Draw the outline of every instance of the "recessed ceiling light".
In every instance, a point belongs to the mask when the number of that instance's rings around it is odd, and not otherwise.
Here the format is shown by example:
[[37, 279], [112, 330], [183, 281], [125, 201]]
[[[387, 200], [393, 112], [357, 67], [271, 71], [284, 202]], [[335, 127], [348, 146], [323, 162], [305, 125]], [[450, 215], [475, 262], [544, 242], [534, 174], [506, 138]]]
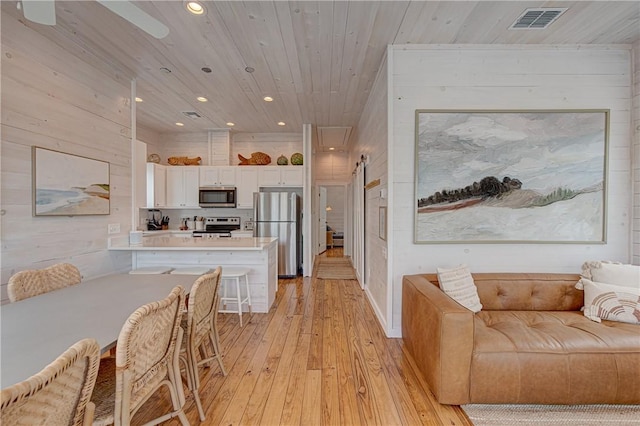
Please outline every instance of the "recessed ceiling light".
[[166, 73], [167, 73], [167, 74], [172, 72], [171, 70], [165, 67], [161, 67], [160, 70], [161, 72]]
[[196, 98], [198, 99], [197, 100], [200, 102], [206, 102], [209, 100], [205, 97], [200, 96]]
[[336, 149], [334, 147], [330, 147], [330, 148], [328, 149], [332, 151]]
[[262, 99], [267, 102], [272, 102], [273, 100], [273, 98], [268, 96], [266, 96]]
[[213, 70], [209, 67], [205, 67], [201, 68], [202, 71], [206, 73], [211, 73], [212, 71]]
[[143, 99], [139, 97], [135, 97], [135, 101], [139, 103], [143, 102]]
[[245, 69], [246, 72], [248, 73], [252, 73], [256, 70], [252, 67], [247, 66]]
[[235, 126], [235, 123], [231, 122], [227, 122], [226, 125], [230, 127]]
[[201, 15], [205, 14], [206, 10], [203, 5], [199, 2], [197, 1], [192, 0], [184, 2], [186, 3], [185, 4], [186, 10], [195, 15]]
[[176, 122], [175, 125], [180, 127], [184, 126], [184, 123], [178, 122]]
[[286, 124], [287, 123], [281, 121], [277, 123], [279, 126], [285, 126]]

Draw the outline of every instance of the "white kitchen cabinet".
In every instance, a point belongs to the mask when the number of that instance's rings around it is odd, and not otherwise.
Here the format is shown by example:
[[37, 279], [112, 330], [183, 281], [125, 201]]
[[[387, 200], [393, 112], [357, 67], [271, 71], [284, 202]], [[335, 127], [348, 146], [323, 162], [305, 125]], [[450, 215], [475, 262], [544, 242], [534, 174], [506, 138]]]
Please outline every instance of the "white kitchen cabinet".
[[199, 207], [199, 172], [198, 167], [180, 166], [175, 166], [166, 168], [166, 207]]
[[303, 167], [297, 166], [258, 166], [258, 172], [259, 186], [264, 187], [276, 187], [280, 186], [293, 187], [299, 187], [303, 186], [304, 178]]
[[258, 168], [250, 166], [242, 166], [237, 168], [236, 194], [237, 202], [237, 208], [253, 208], [253, 193], [258, 191]]
[[201, 166], [199, 169], [200, 186], [236, 186], [236, 170], [239, 168], [235, 166]]
[[147, 196], [146, 205], [147, 208], [162, 207], [166, 205], [166, 167], [155, 163], [147, 163], [147, 179], [146, 192]]
[[300, 187], [304, 186], [304, 168], [300, 166], [294, 166], [288, 167], [281, 168], [281, 180], [282, 186], [291, 186]]

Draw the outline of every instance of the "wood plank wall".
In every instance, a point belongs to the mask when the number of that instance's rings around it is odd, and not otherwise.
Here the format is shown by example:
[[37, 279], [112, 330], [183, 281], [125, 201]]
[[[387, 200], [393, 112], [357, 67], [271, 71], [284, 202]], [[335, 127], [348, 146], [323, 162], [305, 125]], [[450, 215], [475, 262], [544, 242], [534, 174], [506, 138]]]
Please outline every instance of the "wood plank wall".
[[339, 186], [321, 185], [326, 187], [327, 191], [327, 206], [331, 206], [332, 210], [326, 212], [327, 219], [327, 223], [335, 232], [344, 232], [345, 228], [345, 186]]
[[211, 130], [209, 133], [209, 140], [211, 148], [210, 153], [209, 165], [218, 166], [227, 166], [231, 164], [230, 159], [230, 152], [231, 136], [229, 130]]
[[147, 146], [147, 150], [148, 154], [154, 153], [158, 153], [159, 149], [160, 139], [160, 133], [154, 130], [138, 124], [136, 126], [136, 136], [137, 140], [144, 142]]
[[[278, 157], [282, 154], [289, 159], [294, 152], [303, 152], [302, 133], [237, 133], [229, 135], [227, 130], [216, 131], [211, 131], [211, 136], [206, 132], [190, 132], [160, 133], [156, 149], [161, 158], [161, 164], [167, 164], [167, 158], [173, 156], [202, 157], [202, 165], [229, 165], [234, 166], [239, 164], [238, 154], [241, 154], [248, 159], [253, 152], [264, 152], [271, 156], [271, 165], [275, 165]], [[213, 157], [209, 161], [209, 151], [211, 147]], [[148, 153], [152, 152], [148, 147]]]
[[251, 153], [260, 151], [268, 154], [271, 158], [271, 165], [276, 165], [277, 158], [282, 154], [290, 160], [291, 155], [296, 152], [303, 153], [302, 132], [298, 133], [236, 133], [232, 135], [231, 152], [230, 165], [239, 165], [238, 154], [242, 155], [246, 158], [250, 157]]
[[632, 262], [636, 265], [640, 265], [640, 40], [633, 45], [632, 56], [633, 54], [633, 113], [632, 120], [634, 132], [633, 169], [634, 181], [633, 185], [634, 190], [632, 215], [633, 219], [633, 225]]
[[167, 165], [167, 159], [174, 156], [179, 157], [185, 156], [190, 158], [201, 157], [201, 165], [208, 165], [209, 149], [209, 137], [207, 132], [191, 132], [187, 133], [164, 133], [160, 135], [159, 154], [161, 158], [161, 164]]
[[329, 182], [338, 184], [349, 183], [355, 163], [352, 165], [350, 161], [349, 154], [345, 152], [316, 152], [313, 157], [313, 165], [317, 172], [316, 175], [316, 181], [322, 181], [323, 184]]
[[[400, 329], [401, 301], [401, 279], [403, 274], [435, 271], [436, 267], [451, 267], [465, 262], [472, 271], [555, 272], [577, 273], [583, 261], [608, 259], [626, 262], [630, 261], [631, 211], [631, 156], [633, 135], [631, 131], [632, 66], [630, 46], [418, 46], [394, 46], [392, 70], [393, 80], [393, 117], [392, 121], [394, 148], [393, 177], [394, 243], [390, 250], [393, 267], [393, 329]], [[415, 109], [582, 109], [586, 108], [611, 109], [610, 123], [607, 221], [608, 235], [606, 244], [459, 244], [413, 245], [414, 165], [412, 159], [414, 155]]]
[[[390, 329], [388, 325], [390, 321], [388, 309], [388, 289], [390, 284], [387, 279], [387, 272], [388, 268], [386, 252], [388, 239], [384, 240], [379, 237], [379, 207], [387, 205], [387, 199], [380, 199], [380, 191], [387, 188], [388, 176], [388, 158], [389, 154], [388, 143], [388, 98], [387, 59], [386, 56], [381, 66], [358, 125], [357, 132], [353, 138], [355, 142], [350, 163], [353, 171], [362, 154], [368, 156], [369, 160], [366, 167], [366, 183], [380, 178], [380, 184], [366, 191], [365, 198], [366, 215], [365, 220], [365, 272], [366, 292], [377, 316], [389, 337]], [[387, 222], [387, 233], [392, 232], [392, 224]]]
[[[20, 270], [43, 267], [63, 261], [76, 264], [85, 278], [107, 274], [115, 270], [128, 270], [131, 264], [129, 255], [107, 252], [108, 224], [119, 223], [123, 234], [129, 231], [131, 219], [131, 166], [130, 79], [124, 78], [126, 71], [119, 72], [110, 64], [99, 67], [97, 59], [86, 59], [80, 49], [71, 54], [54, 42], [55, 34], [50, 37], [42, 36], [20, 22], [13, 16], [2, 13], [2, 109], [1, 118], [2, 134], [1, 185], [2, 261], [0, 298], [4, 304], [7, 300], [6, 284], [10, 276]], [[54, 217], [32, 217], [31, 156], [32, 145], [110, 162], [111, 214], [98, 216]]]

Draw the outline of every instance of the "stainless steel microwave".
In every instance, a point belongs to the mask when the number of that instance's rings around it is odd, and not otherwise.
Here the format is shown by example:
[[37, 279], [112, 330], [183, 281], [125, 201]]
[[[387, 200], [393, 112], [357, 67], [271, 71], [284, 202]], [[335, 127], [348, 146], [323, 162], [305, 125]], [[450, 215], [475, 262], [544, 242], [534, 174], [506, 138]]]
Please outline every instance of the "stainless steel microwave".
[[236, 208], [236, 187], [208, 186], [210, 187], [200, 187], [199, 192], [199, 203], [200, 207], [231, 208]]

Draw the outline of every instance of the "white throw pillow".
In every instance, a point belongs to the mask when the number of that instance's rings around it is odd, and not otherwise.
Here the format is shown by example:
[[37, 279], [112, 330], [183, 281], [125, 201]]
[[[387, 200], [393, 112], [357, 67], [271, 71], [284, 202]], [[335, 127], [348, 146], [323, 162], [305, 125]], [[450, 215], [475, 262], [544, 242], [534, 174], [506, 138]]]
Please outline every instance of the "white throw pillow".
[[582, 276], [592, 282], [605, 283], [612, 285], [623, 286], [640, 290], [640, 266], [608, 261], [588, 261], [583, 264], [582, 269]]
[[594, 282], [583, 277], [580, 281], [584, 290], [584, 316], [596, 322], [601, 322], [601, 319], [636, 324], [640, 324], [640, 290], [624, 286], [619, 286], [606, 283]]
[[449, 296], [457, 302], [473, 312], [479, 312], [482, 308], [478, 295], [476, 287], [470, 272], [466, 265], [462, 265], [452, 269], [437, 268], [437, 273], [441, 289]]
[[622, 286], [640, 289], [640, 266], [625, 264], [601, 263], [600, 268], [591, 268], [592, 281], [601, 283], [605, 283], [613, 285]]

